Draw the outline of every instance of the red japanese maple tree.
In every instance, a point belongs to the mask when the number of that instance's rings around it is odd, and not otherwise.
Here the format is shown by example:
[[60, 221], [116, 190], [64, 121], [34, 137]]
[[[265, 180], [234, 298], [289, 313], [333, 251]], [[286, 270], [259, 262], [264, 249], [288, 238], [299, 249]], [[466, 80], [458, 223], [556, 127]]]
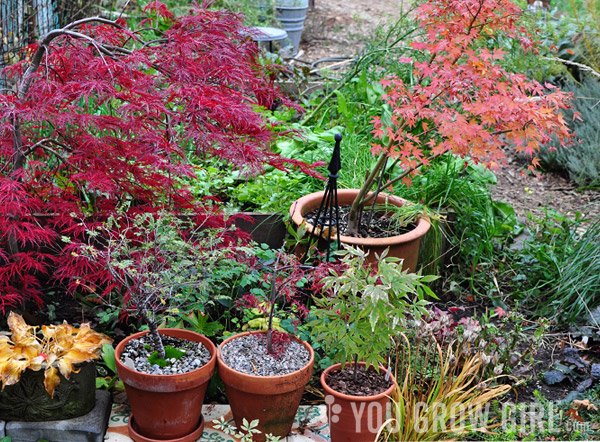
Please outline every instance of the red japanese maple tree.
[[[347, 234], [356, 235], [362, 208], [376, 194], [368, 192], [376, 182], [378, 191], [401, 180], [409, 183], [411, 174], [422, 165], [427, 165], [432, 157], [449, 152], [481, 162], [492, 168], [501, 167], [505, 161], [503, 146], [509, 146], [532, 157], [532, 168], [538, 165], [534, 154], [554, 135], [564, 148], [572, 135], [559, 110], [570, 107], [570, 96], [550, 84], [543, 85], [520, 74], [508, 72], [499, 64], [506, 52], [498, 48], [488, 49], [490, 43], [500, 36], [519, 39], [524, 51], [535, 50], [535, 44], [527, 30], [517, 24], [523, 10], [508, 0], [430, 0], [416, 9], [416, 18], [425, 35], [424, 40], [411, 43], [410, 49], [420, 56], [399, 58], [399, 63], [412, 63], [415, 82], [409, 84], [399, 77], [386, 77], [380, 81], [385, 89], [384, 101], [391, 106], [391, 122], [385, 125], [379, 117], [374, 118], [374, 134], [382, 143], [372, 145], [372, 152], [380, 157], [361, 189], [352, 207]], [[404, 171], [389, 183], [379, 179], [389, 158], [396, 160]]]
[[238, 17], [227, 12], [211, 11], [196, 6], [186, 17], [174, 17], [161, 2], [153, 2], [145, 9], [149, 16], [135, 29], [129, 29], [124, 20], [113, 21], [98, 17], [81, 20], [49, 33], [30, 49], [28, 59], [4, 70], [16, 89], [2, 92], [0, 99], [0, 312], [30, 299], [41, 304], [44, 285], [63, 283], [73, 289], [77, 278], [99, 272], [88, 260], [78, 259], [70, 246], [64, 246], [61, 236], [72, 240], [84, 234], [81, 219], [101, 221], [118, 211], [132, 214], [166, 208], [197, 213], [207, 226], [223, 224], [223, 217], [195, 201], [180, 179], [193, 176], [190, 158], [214, 156], [251, 172], [267, 164], [280, 168], [295, 165], [309, 171], [305, 165], [281, 158], [268, 150], [272, 135], [260, 114], [253, 108], [257, 103], [269, 105], [275, 100], [287, 101], [274, 89], [271, 78], [260, 65], [256, 46], [244, 33]]

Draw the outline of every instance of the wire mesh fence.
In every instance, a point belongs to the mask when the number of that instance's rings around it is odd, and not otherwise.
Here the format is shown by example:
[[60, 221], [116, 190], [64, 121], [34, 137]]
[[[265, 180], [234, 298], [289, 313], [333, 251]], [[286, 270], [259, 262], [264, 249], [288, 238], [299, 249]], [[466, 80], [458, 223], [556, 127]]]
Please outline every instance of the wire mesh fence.
[[[0, 69], [10, 65], [22, 59], [24, 55], [24, 48], [37, 41], [42, 36], [51, 30], [63, 26], [72, 21], [90, 15], [93, 11], [96, 2], [92, 0], [0, 0]], [[4, 83], [0, 75], [0, 84]]]

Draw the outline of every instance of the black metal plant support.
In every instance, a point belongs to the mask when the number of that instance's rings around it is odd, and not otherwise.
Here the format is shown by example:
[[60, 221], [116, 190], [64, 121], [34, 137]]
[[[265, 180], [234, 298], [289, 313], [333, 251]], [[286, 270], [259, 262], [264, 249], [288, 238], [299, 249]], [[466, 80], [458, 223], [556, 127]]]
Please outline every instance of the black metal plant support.
[[309, 247], [314, 237], [318, 238], [323, 237], [326, 229], [327, 249], [327, 261], [330, 257], [330, 253], [332, 236], [332, 231], [335, 230], [337, 238], [337, 249], [341, 247], [340, 239], [339, 220], [339, 212], [337, 186], [338, 173], [341, 167], [340, 145], [342, 138], [342, 134], [335, 134], [335, 145], [331, 160], [328, 166], [328, 179], [324, 194], [314, 222], [315, 226], [311, 230], [308, 243]]

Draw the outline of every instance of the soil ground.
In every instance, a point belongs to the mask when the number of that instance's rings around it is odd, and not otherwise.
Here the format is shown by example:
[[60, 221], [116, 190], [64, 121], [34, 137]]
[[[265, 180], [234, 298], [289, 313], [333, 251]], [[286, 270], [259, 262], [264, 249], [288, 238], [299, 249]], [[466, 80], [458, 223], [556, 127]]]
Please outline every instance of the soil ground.
[[302, 52], [298, 54], [298, 58], [312, 62], [326, 57], [341, 56], [354, 56], [360, 53], [369, 37], [372, 36], [377, 27], [391, 22], [400, 16], [403, 5], [403, 1], [395, 0], [329, 0], [315, 0], [315, 7], [308, 12], [300, 48]]

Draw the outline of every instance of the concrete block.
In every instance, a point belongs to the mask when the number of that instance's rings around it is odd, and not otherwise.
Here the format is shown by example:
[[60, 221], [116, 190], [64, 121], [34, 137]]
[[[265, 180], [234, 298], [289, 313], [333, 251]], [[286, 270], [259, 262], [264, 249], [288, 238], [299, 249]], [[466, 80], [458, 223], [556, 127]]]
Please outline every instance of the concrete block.
[[101, 390], [96, 390], [96, 406], [87, 414], [77, 418], [57, 421], [37, 422], [22, 422], [14, 421], [6, 423], [5, 431], [7, 436], [11, 437], [13, 442], [35, 442], [39, 440], [46, 440], [52, 442], [102, 442], [107, 428], [110, 412], [111, 398], [109, 392]]

